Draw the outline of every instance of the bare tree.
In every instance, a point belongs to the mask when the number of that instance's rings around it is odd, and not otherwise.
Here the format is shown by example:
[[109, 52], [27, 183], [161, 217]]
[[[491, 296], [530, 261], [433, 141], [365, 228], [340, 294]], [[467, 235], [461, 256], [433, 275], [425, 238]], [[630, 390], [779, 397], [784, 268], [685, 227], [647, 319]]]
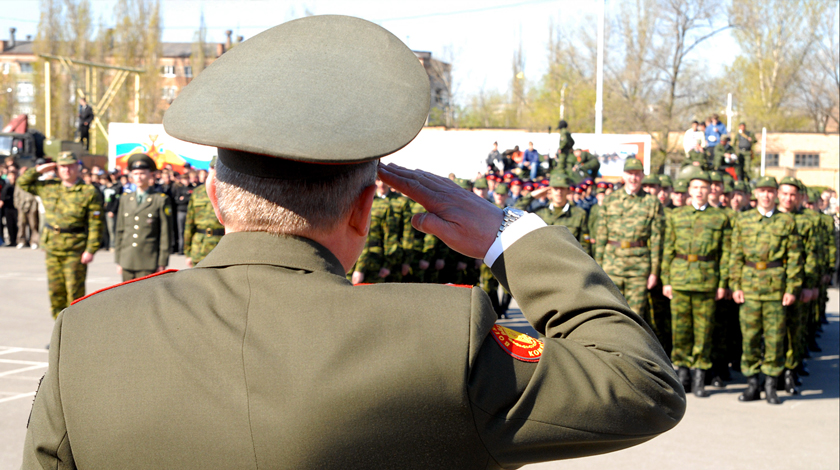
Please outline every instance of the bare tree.
[[804, 64], [798, 87], [798, 92], [804, 109], [812, 119], [814, 132], [826, 132], [829, 123], [833, 121], [835, 129], [840, 123], [840, 68], [840, 50], [837, 12], [838, 2], [834, 1], [835, 14], [829, 14], [824, 16], [816, 35], [818, 39], [814, 46], [813, 57]]

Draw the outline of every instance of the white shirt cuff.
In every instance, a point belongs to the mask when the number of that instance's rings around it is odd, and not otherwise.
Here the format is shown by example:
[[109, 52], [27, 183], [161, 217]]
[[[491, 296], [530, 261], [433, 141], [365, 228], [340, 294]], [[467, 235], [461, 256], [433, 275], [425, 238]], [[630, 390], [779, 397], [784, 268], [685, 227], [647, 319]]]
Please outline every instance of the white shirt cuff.
[[491, 266], [504, 251], [525, 235], [537, 229], [547, 226], [543, 219], [533, 213], [529, 213], [517, 220], [503, 231], [501, 235], [496, 238], [484, 257], [484, 262], [487, 266]]

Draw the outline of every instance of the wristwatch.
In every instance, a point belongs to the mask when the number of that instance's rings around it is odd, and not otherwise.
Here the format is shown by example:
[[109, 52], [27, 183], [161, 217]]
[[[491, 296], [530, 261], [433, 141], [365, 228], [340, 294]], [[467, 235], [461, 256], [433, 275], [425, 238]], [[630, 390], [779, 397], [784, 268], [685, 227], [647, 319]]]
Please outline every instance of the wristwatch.
[[498, 238], [502, 233], [505, 230], [516, 221], [527, 214], [525, 211], [518, 209], [510, 207], [505, 207], [503, 210], [504, 218], [502, 223], [497, 233], [496, 237]]

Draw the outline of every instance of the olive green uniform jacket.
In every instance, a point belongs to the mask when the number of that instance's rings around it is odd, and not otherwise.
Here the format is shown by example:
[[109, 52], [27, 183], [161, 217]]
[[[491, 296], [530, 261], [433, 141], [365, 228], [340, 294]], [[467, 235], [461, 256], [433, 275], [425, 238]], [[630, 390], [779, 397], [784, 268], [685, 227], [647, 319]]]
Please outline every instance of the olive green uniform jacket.
[[[83, 252], [94, 254], [100, 248], [103, 231], [102, 216], [102, 204], [95, 188], [78, 180], [76, 184], [70, 187], [64, 186], [59, 179], [39, 180], [40, 174], [32, 167], [18, 179], [16, 184], [23, 190], [41, 198], [45, 211], [45, 223], [54, 229], [44, 228], [40, 245], [49, 253], [60, 256], [79, 255]], [[74, 233], [57, 233], [56, 229], [71, 229]]]
[[25, 443], [23, 468], [78, 468], [395, 469], [510, 469], [527, 463], [607, 452], [644, 442], [677, 425], [685, 410], [685, 394], [662, 348], [641, 319], [631, 312], [610, 280], [563, 227], [543, 227], [524, 236], [507, 249], [493, 265], [493, 273], [513, 293], [529, 322], [546, 337], [539, 343], [525, 336], [506, 339], [487, 296], [480, 289], [426, 284], [380, 284], [352, 287], [335, 255], [311, 240], [260, 233], [229, 233], [198, 267], [122, 285], [75, 303], [58, 317], [52, 337], [49, 366], [35, 399]]
[[142, 204], [138, 204], [136, 194], [132, 193], [123, 195], [120, 199], [116, 218], [115, 239], [114, 243], [115, 253], [114, 258], [115, 262], [124, 269], [132, 271], [153, 271], [160, 267], [164, 267], [168, 265], [170, 246], [170, 230], [169, 223], [172, 212], [171, 201], [167, 195], [150, 188], [146, 197]]

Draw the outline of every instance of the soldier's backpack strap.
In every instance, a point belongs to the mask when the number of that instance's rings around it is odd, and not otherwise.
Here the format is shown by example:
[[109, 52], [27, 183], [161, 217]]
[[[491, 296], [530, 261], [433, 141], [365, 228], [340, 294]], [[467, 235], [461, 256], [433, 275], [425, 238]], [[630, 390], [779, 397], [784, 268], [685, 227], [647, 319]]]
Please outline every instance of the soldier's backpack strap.
[[163, 271], [139, 278], [127, 281], [103, 288], [85, 296], [75, 300], [71, 304], [71, 306], [87, 298], [108, 290], [124, 285], [147, 279], [161, 275], [179, 271], [176, 269], [168, 269]]

